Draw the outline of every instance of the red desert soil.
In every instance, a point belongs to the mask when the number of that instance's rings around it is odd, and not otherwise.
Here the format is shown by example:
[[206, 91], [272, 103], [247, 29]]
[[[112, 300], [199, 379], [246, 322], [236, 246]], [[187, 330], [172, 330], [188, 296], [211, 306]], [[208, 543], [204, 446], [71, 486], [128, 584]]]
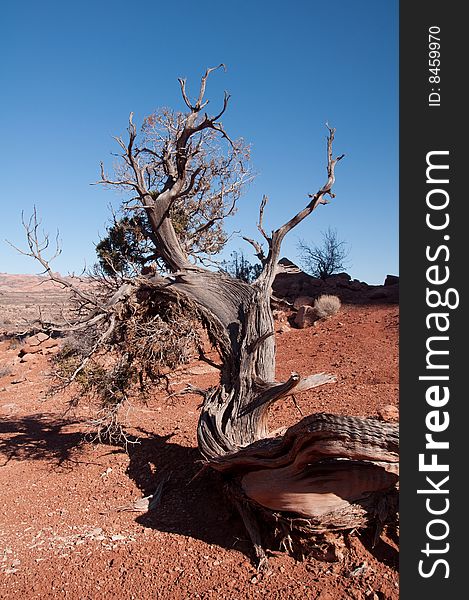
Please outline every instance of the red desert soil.
[[[45, 396], [50, 382], [47, 357], [36, 355], [32, 362], [18, 363], [18, 349], [11, 341], [0, 343], [0, 484], [3, 495], [0, 511], [0, 598], [138, 599], [239, 598], [384, 599], [398, 599], [397, 547], [395, 537], [388, 531], [373, 549], [369, 534], [352, 533], [346, 541], [343, 561], [332, 563], [309, 558], [300, 563], [277, 551], [271, 554], [271, 575], [259, 575], [253, 565], [251, 546], [241, 522], [224, 499], [214, 477], [206, 472], [195, 478], [200, 469], [195, 437], [199, 398], [191, 395], [178, 396], [156, 395], [146, 405], [134, 402], [127, 416], [130, 432], [139, 435], [141, 444], [130, 446], [128, 455], [117, 447], [83, 442], [90, 410], [83, 404], [75, 413], [66, 413], [66, 395]], [[333, 318], [309, 329], [288, 331], [278, 336], [278, 379], [285, 379], [293, 369], [304, 374], [326, 371], [336, 373], [338, 382], [297, 396], [297, 407], [290, 398], [272, 409], [271, 429], [292, 423], [315, 411], [376, 417], [383, 406], [398, 404], [398, 306], [377, 305], [373, 306], [345, 306]], [[190, 382], [201, 387], [215, 381], [216, 375], [208, 365], [196, 362], [178, 374], [174, 389], [180, 389]], [[124, 510], [138, 499], [152, 493], [168, 476], [158, 505], [148, 513]]]

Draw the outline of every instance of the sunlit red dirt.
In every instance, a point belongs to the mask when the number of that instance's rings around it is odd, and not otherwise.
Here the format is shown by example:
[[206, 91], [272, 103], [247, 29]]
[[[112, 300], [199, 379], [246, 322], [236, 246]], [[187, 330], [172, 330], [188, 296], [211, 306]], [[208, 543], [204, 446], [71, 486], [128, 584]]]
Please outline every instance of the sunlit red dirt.
[[[31, 362], [19, 363], [18, 347], [8, 339], [0, 343], [0, 487], [3, 493], [0, 514], [0, 598], [140, 599], [170, 598], [309, 598], [323, 600], [347, 598], [398, 599], [397, 542], [386, 535], [373, 549], [368, 535], [354, 534], [349, 537], [344, 562], [330, 563], [309, 558], [300, 563], [277, 551], [270, 556], [272, 574], [260, 575], [255, 570], [251, 545], [239, 517], [226, 502], [213, 475], [201, 471], [195, 435], [200, 397], [157, 394], [145, 405], [134, 400], [126, 416], [130, 432], [139, 436], [140, 444], [130, 446], [128, 454], [120, 448], [83, 442], [91, 410], [84, 402], [76, 412], [67, 412], [67, 395], [45, 396], [50, 383], [48, 357], [37, 355]], [[271, 429], [288, 425], [315, 411], [376, 417], [383, 406], [398, 404], [398, 309], [396, 305], [345, 305], [336, 316], [309, 329], [287, 331], [278, 336], [278, 380], [286, 379], [293, 370], [305, 375], [325, 371], [337, 374], [337, 383], [319, 388], [280, 402], [271, 411]], [[172, 388], [179, 391], [188, 383], [203, 387], [215, 382], [217, 373], [205, 363], [195, 362], [176, 375]], [[148, 514], [126, 510], [137, 499], [150, 494], [165, 480], [160, 503]]]

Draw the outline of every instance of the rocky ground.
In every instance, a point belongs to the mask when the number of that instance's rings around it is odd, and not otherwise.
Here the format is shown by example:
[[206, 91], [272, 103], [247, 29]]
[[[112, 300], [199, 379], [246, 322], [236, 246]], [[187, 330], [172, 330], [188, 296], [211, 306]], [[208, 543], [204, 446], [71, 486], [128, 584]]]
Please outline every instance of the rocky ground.
[[[388, 599], [398, 599], [397, 540], [388, 531], [373, 549], [367, 532], [355, 532], [345, 538], [341, 562], [327, 562], [309, 558], [299, 563], [274, 549], [270, 554], [271, 574], [259, 575], [254, 567], [252, 549], [242, 523], [223, 498], [216, 478], [205, 472], [201, 472], [195, 437], [199, 397], [156, 394], [145, 405], [134, 398], [125, 415], [129, 431], [141, 439], [127, 450], [86, 441], [92, 407], [85, 403], [70, 411], [66, 392], [49, 398], [50, 374], [49, 353], [55, 351], [51, 340], [29, 340], [4, 339], [0, 344], [0, 485], [3, 493], [0, 514], [0, 598], [142, 599], [157, 598], [237, 598]], [[398, 308], [395, 304], [343, 305], [338, 314], [307, 329], [290, 328], [285, 320], [278, 322], [278, 379], [286, 379], [292, 370], [305, 374], [327, 371], [337, 374], [338, 382], [297, 396], [279, 403], [271, 412], [271, 429], [294, 423], [304, 414], [322, 412], [395, 418], [398, 399]], [[174, 376], [173, 390], [181, 389], [189, 382], [202, 387], [216, 381], [217, 374], [205, 363], [195, 362]], [[156, 492], [153, 505], [140, 499]], [[25, 353], [24, 349], [39, 346], [41, 350]]]

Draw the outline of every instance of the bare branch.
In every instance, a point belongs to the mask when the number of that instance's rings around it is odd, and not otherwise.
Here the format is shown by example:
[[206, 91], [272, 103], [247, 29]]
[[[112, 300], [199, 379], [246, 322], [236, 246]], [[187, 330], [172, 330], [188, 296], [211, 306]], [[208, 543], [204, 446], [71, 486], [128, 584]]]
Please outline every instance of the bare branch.
[[287, 382], [283, 383], [272, 383], [266, 384], [265, 390], [252, 402], [244, 408], [244, 415], [265, 405], [269, 405], [276, 401], [291, 395], [301, 392], [326, 384], [336, 382], [335, 376], [325, 373], [321, 373], [302, 378], [297, 373], [293, 372]]
[[[309, 196], [311, 199], [307, 206], [299, 212], [287, 222], [279, 228], [273, 232], [271, 239], [267, 238], [269, 242], [269, 253], [264, 265], [264, 270], [260, 278], [266, 285], [271, 285], [275, 276], [277, 264], [280, 253], [281, 245], [285, 235], [300, 223], [316, 209], [318, 205], [328, 203], [323, 196], [328, 195], [333, 198], [332, 188], [335, 181], [335, 165], [344, 157], [344, 153], [333, 160], [332, 150], [335, 133], [335, 129], [327, 126], [329, 133], [327, 140], [327, 158], [328, 156], [327, 168], [328, 178], [326, 183], [314, 194]], [[265, 204], [264, 199], [261, 205], [261, 214], [263, 215]], [[260, 217], [261, 228], [262, 233], [262, 222]]]
[[300, 379], [299, 373], [292, 372], [290, 377], [286, 382], [279, 384], [266, 384], [263, 392], [256, 397], [253, 401], [243, 408], [242, 414], [244, 415], [248, 414], [264, 405], [269, 405], [275, 401], [285, 396], [297, 386]]
[[106, 175], [104, 169], [104, 165], [102, 161], [100, 163], [101, 180], [100, 180], [91, 185], [97, 185], [102, 184], [106, 185], [123, 186], [129, 186], [133, 188], [138, 190], [138, 187], [134, 181], [128, 179], [124, 180], [110, 180]]
[[[195, 230], [191, 235], [191, 237], [199, 236], [202, 233], [206, 231], [211, 227], [218, 221], [221, 221], [232, 214], [236, 207], [237, 200], [235, 196], [227, 212], [222, 213], [215, 216], [207, 220], [208, 221]], [[222, 197], [224, 192], [221, 192]]]
[[289, 391], [285, 395], [287, 396], [298, 393], [308, 391], [308, 390], [325, 384], [332, 383], [336, 383], [336, 378], [334, 375], [326, 373], [320, 373], [301, 378], [295, 388]]
[[49, 236], [44, 234], [42, 240], [39, 236], [39, 231], [40, 222], [38, 221], [36, 208], [34, 206], [32, 214], [27, 224], [24, 219], [24, 215], [22, 212], [22, 223], [25, 230], [29, 251], [23, 250], [8, 242], [11, 246], [21, 254], [35, 259], [44, 269], [43, 274], [47, 274], [51, 280], [70, 290], [75, 295], [85, 302], [101, 309], [104, 311], [107, 310], [97, 301], [96, 297], [81, 290], [54, 272], [49, 263], [61, 254], [61, 249], [59, 243], [58, 232], [56, 239], [56, 249], [54, 254], [48, 261], [42, 254], [49, 247]]
[[224, 94], [224, 100], [223, 107], [219, 114], [212, 118], [210, 121], [215, 122], [219, 120], [226, 110], [228, 106], [229, 100], [232, 96], [225, 91]]
[[256, 255], [263, 264], [265, 257], [264, 251], [261, 245], [256, 241], [250, 238], [243, 236], [243, 239], [247, 242], [251, 244], [254, 248], [256, 252]]
[[327, 165], [328, 179], [324, 186], [319, 191], [314, 194], [308, 196], [312, 199], [309, 204], [275, 232], [278, 242], [281, 242], [287, 233], [295, 227], [317, 208], [318, 205], [326, 203], [323, 196], [328, 195], [333, 198], [332, 189], [335, 179], [335, 165], [346, 155], [342, 154], [335, 159], [332, 158], [332, 149], [335, 133], [335, 129], [328, 126], [329, 134], [327, 140], [327, 147], [328, 163]]
[[272, 238], [268, 236], [265, 231], [263, 227], [263, 221], [264, 211], [268, 198], [266, 195], [264, 195], [261, 202], [259, 210], [259, 214], [258, 229], [263, 236], [267, 241], [270, 245], [271, 239]]
[[208, 104], [208, 100], [203, 102], [206, 86], [207, 80], [211, 72], [223, 68], [226, 72], [226, 66], [222, 63], [216, 67], [208, 68], [203, 76], [202, 75], [199, 91], [199, 96], [194, 106], [188, 96], [186, 90], [186, 78], [178, 78], [179, 83], [181, 88], [181, 92], [184, 102], [189, 109], [194, 113], [198, 113]]
[[219, 68], [223, 68], [226, 73], [226, 66], [222, 63], [217, 66], [207, 69], [206, 72], [202, 78], [200, 87], [199, 96], [195, 106], [195, 110], [199, 111], [203, 107], [202, 103], [205, 93], [206, 83], [209, 76], [211, 72], [218, 70]]
[[180, 82], [181, 91], [183, 98], [184, 101], [187, 106], [191, 111], [194, 110], [186, 92], [186, 79], [180, 78], [178, 78], [179, 84]]
[[220, 124], [218, 124], [212, 123], [211, 128], [221, 133], [222, 137], [227, 140], [229, 144], [233, 147], [234, 147], [234, 142]]
[[[101, 164], [101, 184], [116, 186], [128, 186], [135, 190], [139, 206], [129, 203], [123, 210], [139, 210], [140, 205], [145, 211], [161, 258], [171, 270], [193, 267], [188, 259], [199, 251], [211, 254], [217, 253], [226, 239], [221, 222], [234, 212], [242, 185], [251, 178], [245, 164], [249, 159], [249, 148], [241, 141], [233, 142], [218, 120], [226, 111], [230, 97], [225, 91], [221, 110], [214, 117], [202, 112], [207, 81], [212, 72], [225, 66], [221, 64], [207, 70], [201, 79], [197, 102], [191, 100], [185, 79], [179, 79], [182, 96], [189, 112], [183, 113], [163, 109], [145, 119], [143, 130], [143, 142], [137, 146], [137, 132], [131, 112], [129, 118], [127, 143], [117, 136], [116, 140], [122, 150], [122, 163], [116, 170], [118, 176], [108, 177]], [[226, 139], [231, 147], [228, 151], [214, 144], [220, 137]], [[202, 243], [204, 250], [197, 248], [198, 240]]]
[[192, 173], [188, 184], [186, 188], [182, 190], [179, 194], [179, 196], [185, 196], [189, 194], [192, 190], [194, 186], [196, 180], [203, 170], [203, 166], [198, 166]]
[[66, 383], [67, 386], [71, 384], [82, 371], [98, 349], [101, 348], [105, 341], [110, 338], [115, 328], [116, 319], [115, 315], [111, 315], [110, 323], [108, 327], [104, 332], [98, 339], [89, 352], [88, 352], [75, 370], [70, 377], [67, 378]]
[[127, 149], [127, 147], [125, 143], [120, 136], [113, 136], [113, 137], [121, 147], [125, 152]]

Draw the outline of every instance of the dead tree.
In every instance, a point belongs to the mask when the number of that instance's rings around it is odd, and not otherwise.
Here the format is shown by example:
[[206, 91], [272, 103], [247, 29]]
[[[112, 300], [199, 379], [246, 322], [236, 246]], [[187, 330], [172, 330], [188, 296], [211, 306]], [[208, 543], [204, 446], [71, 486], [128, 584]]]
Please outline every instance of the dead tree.
[[[108, 178], [102, 166], [100, 183], [133, 190], [133, 209], [145, 211], [156, 252], [166, 267], [167, 275], [153, 275], [126, 283], [103, 311], [96, 307], [92, 319], [102, 314], [107, 340], [112, 334], [118, 305], [120, 315], [129, 299], [155, 298], [176, 302], [197, 312], [220, 356], [220, 379], [217, 386], [199, 392], [204, 396], [198, 426], [198, 446], [208, 466], [222, 473], [227, 482], [227, 490], [238, 507], [254, 543], [259, 560], [264, 563], [263, 542], [266, 531], [278, 533], [285, 547], [292, 549], [291, 543], [331, 530], [351, 529], [373, 523], [378, 526], [396, 515], [396, 488], [398, 465], [398, 439], [396, 426], [369, 419], [319, 414], [307, 417], [280, 436], [272, 437], [268, 429], [268, 412], [273, 403], [295, 393], [333, 382], [333, 375], [325, 373], [302, 376], [294, 372], [287, 381], [276, 381], [274, 325], [270, 301], [282, 240], [291, 230], [332, 197], [336, 166], [345, 155], [333, 156], [334, 129], [328, 126], [327, 149], [327, 179], [315, 193], [310, 194], [306, 206], [285, 223], [269, 234], [264, 230], [263, 219], [267, 198], [260, 205], [258, 228], [264, 243], [248, 238], [264, 268], [252, 285], [206, 268], [189, 260], [187, 244], [175, 226], [174, 211], [193, 210], [195, 198], [214, 196], [214, 202], [222, 202], [228, 188], [237, 189], [238, 180], [220, 177], [218, 188], [209, 188], [209, 170], [218, 175], [205, 144], [223, 140], [230, 146], [229, 165], [235, 165], [242, 179], [246, 172], [242, 164], [243, 147], [230, 139], [220, 120], [228, 107], [229, 96], [226, 92], [221, 110], [213, 117], [204, 111], [207, 79], [214, 69], [208, 69], [202, 78], [197, 100], [190, 100], [184, 79], [179, 82], [187, 111], [172, 118], [168, 134], [155, 149], [137, 145], [137, 129], [130, 114], [127, 142], [117, 138], [122, 150], [123, 166], [114, 179]], [[208, 218], [198, 226], [206, 229], [233, 209], [228, 206], [228, 210]]]
[[330, 276], [344, 270], [346, 266], [346, 260], [349, 254], [349, 251], [345, 243], [338, 238], [337, 231], [330, 228], [322, 233], [323, 239], [321, 245], [311, 245], [301, 240], [298, 245], [303, 266], [307, 273], [314, 277], [319, 278], [325, 281]]

